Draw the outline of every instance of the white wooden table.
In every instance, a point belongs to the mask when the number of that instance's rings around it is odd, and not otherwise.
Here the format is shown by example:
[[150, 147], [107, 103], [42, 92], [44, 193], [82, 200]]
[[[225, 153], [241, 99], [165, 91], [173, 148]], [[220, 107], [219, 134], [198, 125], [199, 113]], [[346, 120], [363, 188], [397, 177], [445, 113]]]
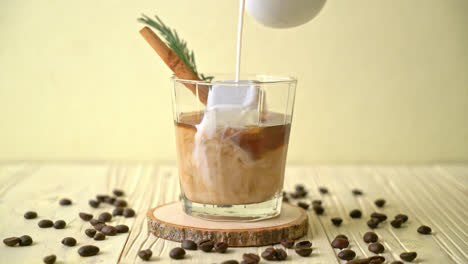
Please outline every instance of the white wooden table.
[[[148, 208], [177, 199], [179, 194], [177, 172], [173, 164], [163, 165], [144, 163], [49, 163], [20, 162], [14, 163], [0, 163], [0, 238], [29, 234], [34, 240], [33, 246], [13, 248], [0, 244], [0, 263], [41, 263], [44, 255], [56, 254], [59, 263], [143, 263], [137, 256], [138, 250], [151, 248], [154, 253], [150, 263], [218, 263], [228, 259], [241, 259], [241, 255], [246, 252], [261, 253], [264, 248], [232, 248], [225, 254], [188, 251], [185, 260], [173, 260], [168, 257], [169, 250], [180, 243], [159, 239], [147, 233], [146, 212]], [[327, 213], [321, 217], [309, 211], [310, 227], [307, 239], [312, 240], [314, 251], [310, 257], [304, 258], [298, 256], [291, 250], [287, 250], [289, 257], [285, 263], [346, 263], [336, 258], [336, 252], [329, 245], [334, 236], [342, 232], [350, 238], [350, 247], [361, 257], [371, 255], [361, 236], [370, 229], [365, 224], [369, 214], [375, 211], [383, 212], [391, 218], [399, 212], [409, 215], [409, 222], [401, 229], [392, 228], [388, 221], [375, 230], [386, 249], [383, 254], [388, 262], [399, 259], [398, 255], [404, 251], [418, 251], [417, 263], [468, 263], [468, 166], [458, 165], [431, 165], [418, 167], [320, 167], [288, 166], [285, 186], [286, 190], [293, 190], [295, 183], [304, 183], [309, 190], [310, 199], [322, 199]], [[96, 194], [109, 193], [116, 187], [126, 191], [128, 202], [137, 212], [136, 218], [115, 218], [112, 224], [123, 223], [131, 227], [130, 233], [107, 238], [103, 241], [95, 241], [85, 236], [83, 231], [90, 226], [78, 217], [79, 211], [90, 212], [96, 215], [104, 211], [112, 211], [112, 206], [106, 205], [94, 210], [88, 204], [88, 200], [94, 198]], [[95, 244], [102, 250], [97, 257], [81, 258], [77, 253], [77, 249], [83, 244]], [[38, 228], [37, 222], [41, 219], [64, 220], [69, 224], [62, 230]], [[66, 236], [76, 237], [78, 245], [71, 248], [63, 246], [59, 241]], [[422, 223], [433, 228], [433, 235], [420, 235], [415, 231]], [[352, 219], [348, 216], [350, 209], [362, 209], [363, 219]], [[341, 216], [345, 220], [341, 228], [331, 225], [330, 217]], [[22, 215], [29, 210], [38, 211], [39, 217], [33, 220], [25, 220]], [[376, 198], [385, 198], [388, 204], [382, 209], [376, 208], [373, 202]], [[74, 203], [68, 207], [59, 206], [58, 201], [65, 197], [72, 199]], [[320, 196], [318, 186], [327, 186], [331, 194]], [[364, 196], [356, 197], [350, 193], [353, 188], [364, 190]]]

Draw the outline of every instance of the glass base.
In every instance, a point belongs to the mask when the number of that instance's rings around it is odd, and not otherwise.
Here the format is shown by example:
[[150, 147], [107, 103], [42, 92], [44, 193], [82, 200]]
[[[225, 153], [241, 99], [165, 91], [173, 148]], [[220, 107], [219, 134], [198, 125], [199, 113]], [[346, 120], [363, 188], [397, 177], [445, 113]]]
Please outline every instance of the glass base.
[[274, 198], [264, 202], [251, 204], [229, 205], [218, 205], [197, 203], [189, 200], [183, 196], [182, 199], [184, 212], [189, 215], [215, 221], [228, 221], [245, 222], [262, 220], [274, 217], [279, 215], [281, 211], [282, 198], [282, 194], [278, 194]]

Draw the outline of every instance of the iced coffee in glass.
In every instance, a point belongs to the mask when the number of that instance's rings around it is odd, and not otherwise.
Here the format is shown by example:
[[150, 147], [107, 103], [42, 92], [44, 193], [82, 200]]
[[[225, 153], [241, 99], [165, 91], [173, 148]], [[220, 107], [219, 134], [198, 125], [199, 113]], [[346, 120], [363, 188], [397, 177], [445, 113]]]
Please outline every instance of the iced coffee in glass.
[[231, 75], [216, 75], [212, 82], [184, 80], [173, 77], [173, 107], [180, 182], [184, 210], [187, 214], [214, 220], [251, 221], [274, 217], [280, 213], [286, 160], [294, 103], [296, 79], [289, 77], [262, 75], [245, 76], [239, 81], [234, 81]]

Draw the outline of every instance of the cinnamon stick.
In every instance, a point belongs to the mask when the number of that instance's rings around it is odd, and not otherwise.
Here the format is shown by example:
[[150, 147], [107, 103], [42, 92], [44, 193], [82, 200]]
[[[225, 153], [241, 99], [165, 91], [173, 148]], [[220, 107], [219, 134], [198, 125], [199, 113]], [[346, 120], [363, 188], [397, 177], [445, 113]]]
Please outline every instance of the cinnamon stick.
[[[199, 81], [199, 79], [191, 69], [169, 48], [149, 27], [146, 26], [139, 31], [139, 32], [148, 43], [156, 52], [166, 64], [174, 73], [178, 78], [186, 80], [194, 80]], [[187, 83], [183, 83], [187, 88], [191, 90], [194, 95], [197, 95], [197, 87], [198, 89], [198, 97], [200, 101], [204, 104], [206, 104], [209, 90], [207, 86], [203, 85], [198, 85]]]

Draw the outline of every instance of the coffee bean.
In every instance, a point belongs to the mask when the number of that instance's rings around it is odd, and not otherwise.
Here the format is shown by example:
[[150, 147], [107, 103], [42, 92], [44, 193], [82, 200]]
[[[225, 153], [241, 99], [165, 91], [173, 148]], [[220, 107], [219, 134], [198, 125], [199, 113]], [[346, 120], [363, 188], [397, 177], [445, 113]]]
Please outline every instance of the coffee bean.
[[56, 260], [56, 255], [51, 255], [47, 256], [43, 258], [43, 262], [46, 264], [54, 264]]
[[151, 258], [152, 254], [152, 251], [149, 249], [145, 249], [147, 250], [143, 250], [138, 252], [138, 256], [143, 260], [147, 261]]
[[412, 261], [417, 257], [417, 253], [415, 252], [405, 252], [400, 254], [400, 258], [405, 261], [411, 262]]
[[53, 222], [51, 220], [45, 219], [43, 220], [42, 220], [38, 222], [38, 226], [41, 228], [49, 228], [53, 226]]
[[327, 188], [325, 187], [319, 187], [319, 192], [322, 194], [328, 194], [329, 192]]
[[352, 260], [356, 255], [356, 253], [352, 250], [346, 249], [348, 250], [344, 250], [338, 253], [338, 257], [341, 259], [346, 260]]
[[104, 224], [104, 222], [96, 219], [92, 219], [91, 218], [90, 223], [92, 226], [96, 226], [98, 224]]
[[16, 237], [8, 237], [10, 238], [5, 238], [3, 241], [3, 243], [7, 246], [12, 247], [19, 243], [21, 241], [20, 238]]
[[276, 258], [276, 254], [277, 256], [276, 250], [274, 248], [270, 247], [270, 248], [265, 249], [265, 251], [261, 253], [261, 257], [265, 259], [266, 260], [275, 260]]
[[344, 249], [342, 248], [347, 248], [349, 245], [349, 241], [345, 239], [341, 238], [336, 238], [332, 241], [331, 245], [333, 248]]
[[188, 250], [197, 250], [197, 245], [194, 241], [190, 240], [183, 240], [181, 244], [181, 247]]
[[29, 211], [25, 213], [24, 216], [25, 219], [33, 219], [37, 217], [37, 213], [33, 211]]
[[113, 204], [114, 206], [119, 207], [125, 207], [127, 206], [127, 202], [124, 200], [116, 200]]
[[122, 196], [124, 195], [124, 191], [119, 189], [114, 189], [113, 192], [114, 195], [118, 197]]
[[343, 234], [340, 234], [336, 236], [335, 239], [337, 238], [341, 238], [347, 240], [349, 240], [348, 237]]
[[100, 232], [97, 232], [94, 236], [94, 240], [99, 241], [105, 240], [106, 236], [106, 235]]
[[386, 220], [387, 219], [387, 215], [380, 213], [375, 212], [370, 215], [371, 218], [375, 218], [379, 220], [379, 222], [382, 222]]
[[93, 238], [97, 231], [94, 229], [87, 229], [86, 228], [85, 233], [88, 237]]
[[403, 223], [407, 222], [408, 218], [408, 216], [404, 214], [399, 214], [395, 216], [395, 219], [398, 219], [402, 220]]
[[364, 242], [369, 243], [374, 243], [378, 241], [378, 237], [376, 233], [372, 232], [366, 232], [363, 237]]
[[304, 209], [305, 210], [307, 210], [309, 208], [309, 204], [308, 204], [304, 202], [298, 202], [297, 205], [298, 206]]
[[32, 238], [28, 235], [24, 235], [20, 237], [19, 246], [30, 246], [33, 242]]
[[312, 243], [310, 241], [306, 240], [299, 242], [296, 244], [296, 248], [299, 247], [311, 247], [312, 245]]
[[295, 186], [295, 190], [298, 191], [304, 191], [305, 190], [305, 186], [302, 184], [296, 184]]
[[83, 221], [90, 221], [93, 217], [93, 215], [91, 214], [86, 213], [82, 212], [81, 213], [80, 211], [79, 216]]
[[305, 198], [307, 196], [308, 192], [306, 191], [297, 191], [295, 192], [290, 194], [290, 196], [294, 199]]
[[54, 225], [53, 225], [55, 229], [64, 229], [66, 225], [66, 222], [63, 220], [58, 220], [56, 221], [55, 221]]
[[123, 216], [127, 218], [134, 217], [135, 215], [135, 211], [133, 209], [129, 208], [125, 208], [123, 211]]
[[226, 252], [228, 248], [228, 244], [225, 242], [219, 242], [215, 243], [214, 247], [216, 252], [220, 253], [224, 253]]
[[282, 199], [283, 202], [288, 203], [289, 203], [289, 198], [285, 196], [283, 196]]
[[124, 209], [120, 207], [117, 207], [113, 210], [112, 215], [115, 216], [121, 216], [123, 215], [123, 211]]
[[381, 264], [385, 262], [380, 259], [373, 259], [371, 260], [370, 260], [369, 264]]
[[374, 200], [376, 201], [374, 202], [376, 206], [380, 208], [384, 206], [386, 202], [384, 199], [376, 199], [378, 200]]
[[353, 218], [361, 218], [362, 214], [360, 210], [356, 209], [352, 210], [350, 213], [350, 217]]
[[94, 228], [95, 230], [100, 231], [106, 226], [106, 224], [100, 223], [99, 223], [95, 225]]
[[115, 227], [108, 225], [107, 225], [103, 227], [102, 228], [100, 231], [107, 236], [115, 236], [117, 233], [117, 229]]
[[318, 215], [322, 215], [323, 214], [325, 209], [320, 205], [314, 205], [313, 208], [314, 212]]
[[68, 206], [72, 204], [72, 201], [70, 199], [64, 198], [60, 200], [59, 203], [60, 205], [64, 206]]
[[428, 235], [426, 234], [431, 234], [432, 230], [430, 227], [423, 225], [421, 226], [417, 229], [417, 231], [418, 233]]
[[99, 253], [99, 249], [97, 246], [91, 245], [87, 245], [80, 247], [78, 250], [78, 254], [83, 257], [95, 256], [96, 255]]
[[334, 223], [332, 224], [338, 227], [340, 226], [343, 220], [341, 219], [343, 218], [337, 217], [333, 218], [331, 218], [331, 222]]
[[313, 206], [317, 206], [315, 205], [321, 206], [322, 204], [322, 200], [313, 200], [312, 203]]
[[106, 199], [110, 197], [109, 195], [96, 195], [96, 200], [100, 202], [105, 202]]
[[308, 247], [296, 247], [295, 250], [296, 254], [298, 254], [300, 256], [305, 257], [309, 256], [312, 252], [312, 248]]
[[405, 264], [403, 262], [399, 261], [395, 261], [391, 262], [391, 264]]
[[115, 226], [116, 231], [117, 229], [117, 233], [127, 233], [129, 231], [129, 227], [126, 225], [117, 225], [118, 226]]
[[75, 246], [77, 242], [76, 239], [75, 239], [72, 237], [65, 237], [61, 242], [62, 244], [70, 247]]
[[205, 252], [210, 252], [213, 248], [214, 246], [214, 242], [210, 240], [205, 240], [201, 241], [198, 245], [199, 249]]
[[107, 212], [104, 212], [100, 214], [98, 218], [101, 221], [106, 222], [110, 222], [112, 218], [112, 215], [111, 214]]
[[236, 260], [228, 260], [221, 263], [222, 264], [238, 264], [240, 263]]
[[117, 198], [108, 196], [104, 198], [104, 202], [109, 204], [113, 205], [116, 200], [116, 199]]
[[361, 190], [357, 189], [353, 189], [352, 192], [355, 196], [359, 196], [364, 194], [363, 193]]
[[401, 219], [395, 219], [391, 221], [390, 224], [395, 228], [400, 228], [403, 222]]
[[375, 242], [377, 243], [373, 243], [368, 246], [368, 250], [376, 254], [380, 254], [380, 253], [384, 252], [384, 247], [381, 243]]
[[174, 248], [170, 251], [169, 256], [173, 259], [183, 259], [185, 255], [185, 250], [179, 247], [175, 247], [177, 248]]
[[285, 250], [281, 249], [277, 249], [275, 250], [276, 254], [276, 259], [279, 261], [286, 260], [287, 256], [287, 254]]
[[89, 200], [89, 205], [94, 208], [98, 208], [100, 204], [100, 202], [95, 200]]
[[282, 239], [280, 243], [286, 248], [291, 248], [293, 247], [295, 242], [293, 242], [295, 241], [289, 238], [285, 238], [283, 239]]
[[376, 218], [372, 218], [367, 221], [367, 226], [372, 229], [374, 229], [378, 227], [378, 224], [381, 222]]
[[258, 263], [260, 260], [260, 256], [256, 255], [258, 254], [248, 253], [244, 253], [243, 256], [242, 255], [244, 261], [251, 261], [247, 263]]
[[370, 262], [371, 261], [374, 261], [379, 260], [377, 261], [385, 262], [385, 257], [381, 256], [372, 256], [368, 258]]

